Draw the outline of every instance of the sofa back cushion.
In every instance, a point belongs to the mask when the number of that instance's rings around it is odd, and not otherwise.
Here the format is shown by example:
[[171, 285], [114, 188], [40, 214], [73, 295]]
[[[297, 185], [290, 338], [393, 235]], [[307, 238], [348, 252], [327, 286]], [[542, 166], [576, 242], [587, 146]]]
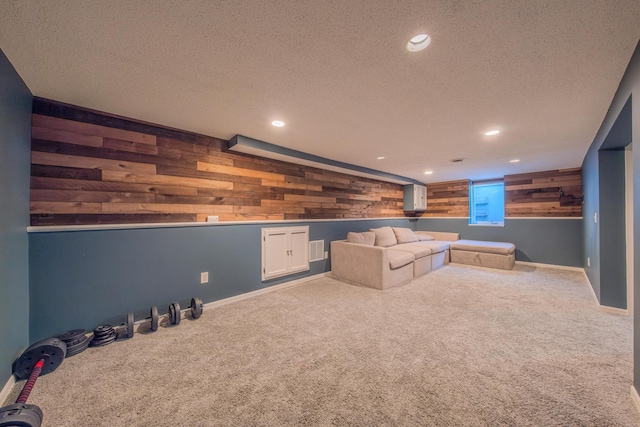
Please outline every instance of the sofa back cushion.
[[347, 242], [352, 243], [367, 245], [373, 246], [375, 242], [375, 236], [376, 236], [374, 232], [349, 232], [347, 236]]
[[412, 230], [408, 228], [392, 227], [394, 233], [398, 244], [418, 242], [418, 238]]
[[419, 241], [432, 241], [436, 239], [431, 235], [429, 234], [416, 234], [417, 237]]
[[387, 226], [388, 227], [383, 227], [375, 229], [370, 229], [370, 231], [375, 233], [375, 246], [388, 247], [393, 246], [397, 244], [397, 240], [392, 228]]

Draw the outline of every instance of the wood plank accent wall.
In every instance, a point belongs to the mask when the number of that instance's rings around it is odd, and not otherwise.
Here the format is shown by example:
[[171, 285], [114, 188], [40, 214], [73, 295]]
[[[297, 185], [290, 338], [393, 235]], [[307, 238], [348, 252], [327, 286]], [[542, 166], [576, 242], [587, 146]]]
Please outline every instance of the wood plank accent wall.
[[401, 185], [227, 151], [227, 141], [131, 120], [35, 97], [33, 108], [31, 190], [31, 225], [71, 225], [127, 223], [188, 222], [205, 221], [208, 215], [218, 215], [221, 221], [238, 220], [329, 219], [379, 217], [403, 217], [403, 194]]
[[505, 176], [504, 180], [505, 186], [505, 217], [582, 217], [582, 184], [580, 167], [571, 169], [555, 170]]
[[469, 217], [469, 192], [470, 180], [453, 181], [427, 184], [427, 211], [421, 217]]

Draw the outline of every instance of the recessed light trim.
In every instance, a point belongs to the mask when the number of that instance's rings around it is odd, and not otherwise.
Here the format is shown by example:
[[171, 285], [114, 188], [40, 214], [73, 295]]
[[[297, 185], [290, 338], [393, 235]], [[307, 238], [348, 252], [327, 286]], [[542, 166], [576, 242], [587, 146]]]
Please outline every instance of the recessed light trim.
[[487, 136], [491, 136], [496, 135], [500, 133], [500, 130], [490, 130], [492, 131], [488, 131], [484, 134]]
[[420, 51], [426, 48], [430, 44], [432, 39], [429, 35], [425, 34], [420, 34], [411, 38], [407, 44], [407, 50], [414, 52]]
[[425, 175], [429, 175], [433, 174], [433, 171], [425, 171], [424, 173]]
[[282, 121], [278, 120], [275, 120], [270, 123], [275, 127], [282, 127], [286, 124]]
[[378, 159], [376, 160], [382, 160], [386, 158], [384, 156], [380, 156], [376, 158]]
[[520, 162], [520, 159], [513, 159], [508, 162], [512, 163], [516, 163]]

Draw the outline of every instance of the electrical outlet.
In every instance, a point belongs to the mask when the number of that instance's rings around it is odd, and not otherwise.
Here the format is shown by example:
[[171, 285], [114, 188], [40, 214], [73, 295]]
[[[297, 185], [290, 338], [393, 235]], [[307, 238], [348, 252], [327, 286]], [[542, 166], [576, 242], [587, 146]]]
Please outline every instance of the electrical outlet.
[[219, 218], [218, 216], [207, 216], [207, 222], [218, 222]]
[[587, 266], [590, 267], [590, 257], [588, 257], [587, 260]]
[[201, 284], [205, 284], [208, 283], [209, 279], [209, 273], [207, 272], [202, 272], [201, 275]]
[[324, 259], [328, 259], [328, 251], [325, 251], [324, 254]]

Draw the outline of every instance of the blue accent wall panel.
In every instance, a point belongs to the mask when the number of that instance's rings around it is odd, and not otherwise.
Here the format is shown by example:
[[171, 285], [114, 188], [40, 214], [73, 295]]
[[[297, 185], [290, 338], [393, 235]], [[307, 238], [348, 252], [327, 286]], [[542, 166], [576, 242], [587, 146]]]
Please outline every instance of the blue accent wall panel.
[[[169, 304], [176, 300], [186, 307], [193, 296], [199, 296], [205, 303], [230, 297], [285, 282], [330, 271], [330, 259], [310, 263], [310, 271], [261, 282], [261, 228], [309, 225], [310, 240], [325, 240], [325, 251], [329, 251], [331, 241], [345, 239], [348, 231], [363, 231], [384, 225], [415, 228], [415, 219], [391, 219], [387, 220], [339, 221], [299, 223], [217, 225], [213, 226], [31, 233], [29, 237], [31, 288], [31, 305], [30, 328], [32, 340], [38, 340], [76, 328], [92, 329], [101, 324], [121, 324], [129, 311], [133, 311], [138, 319], [146, 317], [151, 306], [156, 305], [161, 313], [166, 313]], [[209, 284], [200, 285], [200, 272], [209, 271]]]
[[29, 285], [27, 228], [29, 221], [31, 109], [32, 99], [31, 93], [1, 50], [0, 51], [0, 248], [0, 389], [11, 374], [11, 364], [29, 343]]
[[516, 245], [516, 260], [519, 261], [577, 267], [582, 267], [581, 259], [583, 242], [582, 237], [582, 221], [578, 219], [511, 219], [505, 218], [504, 227], [494, 226], [469, 226], [467, 218], [423, 218], [418, 221], [417, 230], [423, 230], [457, 232], [462, 239], [508, 242]]

